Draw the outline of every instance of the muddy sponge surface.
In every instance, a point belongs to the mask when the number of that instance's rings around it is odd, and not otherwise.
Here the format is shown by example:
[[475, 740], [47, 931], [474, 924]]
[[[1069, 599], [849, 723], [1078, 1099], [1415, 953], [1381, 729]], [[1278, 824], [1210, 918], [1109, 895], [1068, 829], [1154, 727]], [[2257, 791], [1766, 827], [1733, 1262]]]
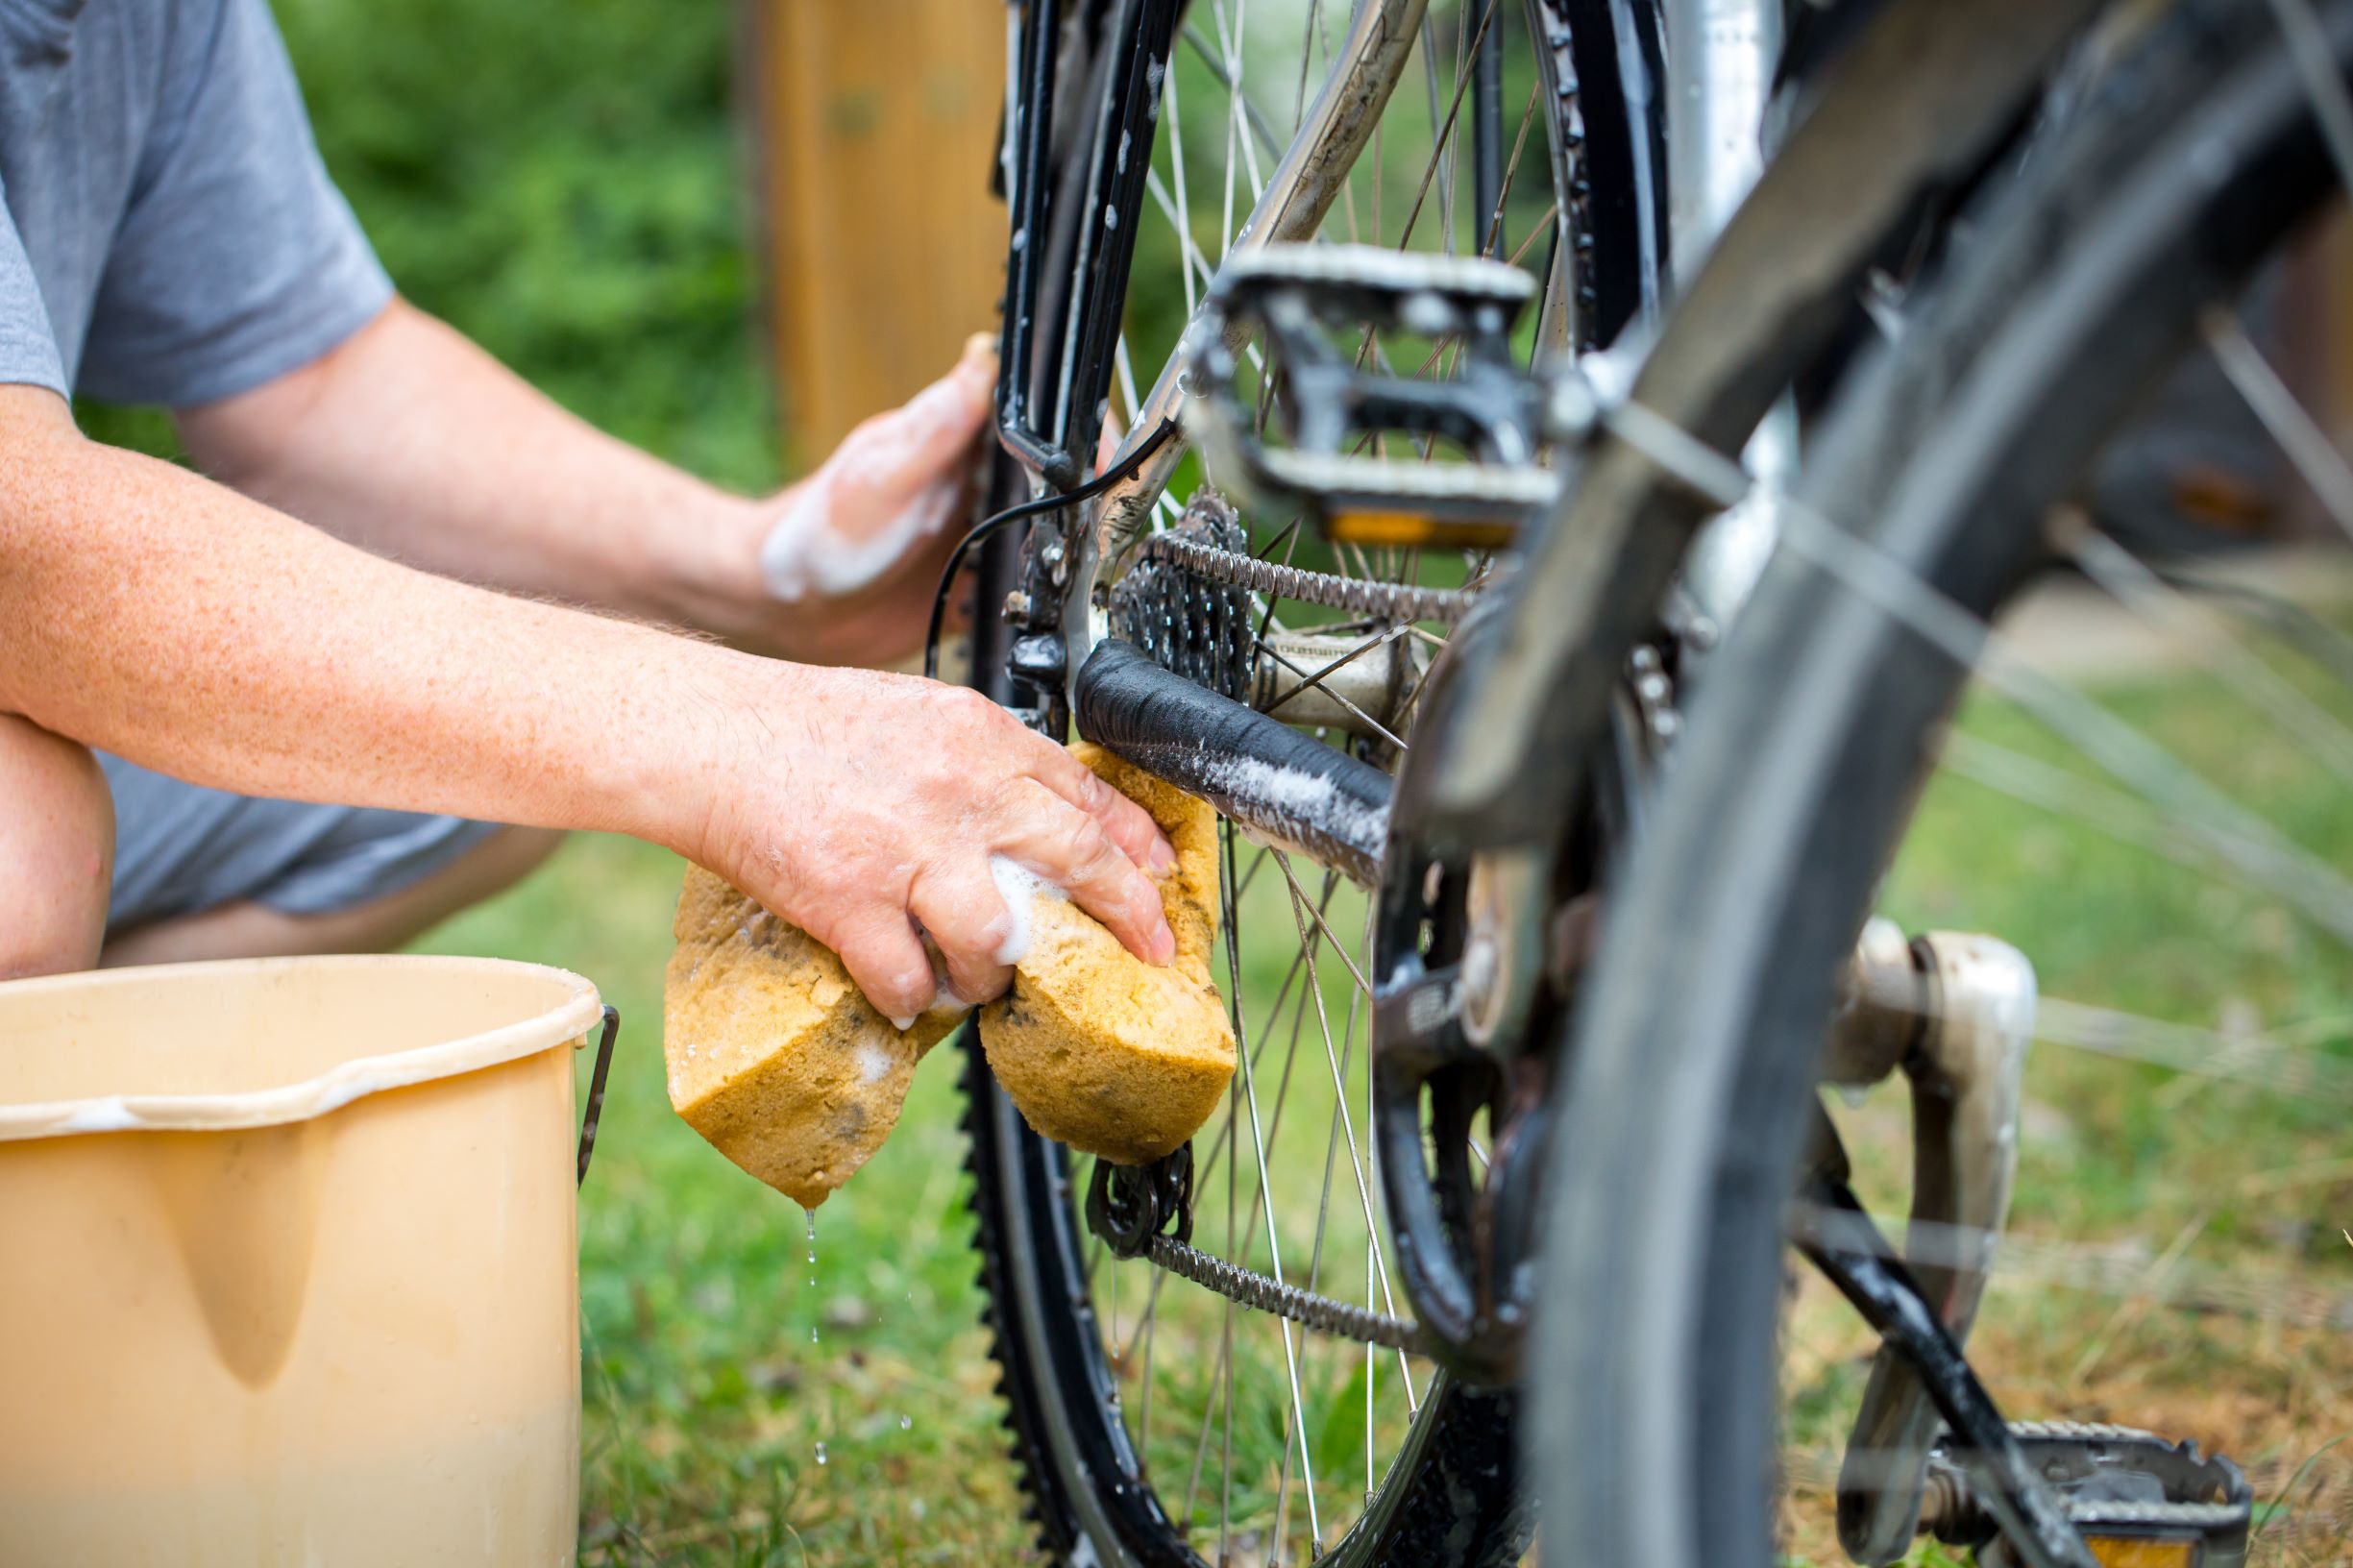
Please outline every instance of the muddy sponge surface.
[[937, 1006], [902, 1032], [868, 1004], [834, 953], [706, 870], [689, 867], [673, 928], [677, 944], [665, 974], [665, 1049], [669, 1096], [677, 1114], [740, 1167], [809, 1208], [821, 1204], [879, 1148], [897, 1120], [917, 1062], [965, 1016], [961, 1007]]
[[1164, 911], [1177, 943], [1172, 964], [1158, 968], [1136, 959], [1093, 918], [1050, 893], [1034, 897], [1029, 943], [1009, 993], [981, 1009], [978, 1028], [987, 1059], [1003, 1089], [1033, 1128], [1047, 1137], [1121, 1164], [1141, 1164], [1170, 1152], [1197, 1131], [1221, 1099], [1236, 1064], [1234, 1034], [1210, 971], [1217, 929], [1219, 877], [1214, 811], [1209, 805], [1086, 743], [1078, 743], [1072, 753], [1151, 814], [1176, 849], [1179, 869], [1161, 884]]

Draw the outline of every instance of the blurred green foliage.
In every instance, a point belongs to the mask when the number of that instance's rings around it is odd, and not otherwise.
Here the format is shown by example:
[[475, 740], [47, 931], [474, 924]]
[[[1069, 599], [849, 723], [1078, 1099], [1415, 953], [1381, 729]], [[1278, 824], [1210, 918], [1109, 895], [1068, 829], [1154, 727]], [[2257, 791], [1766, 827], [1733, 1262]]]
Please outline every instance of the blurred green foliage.
[[[724, 4], [668, 6], [634, 0], [483, 4], [460, 0], [280, 0], [275, 3], [328, 165], [405, 296], [459, 328], [554, 398], [601, 427], [714, 478], [748, 489], [773, 483], [778, 474], [775, 422], [756, 329], [759, 284], [746, 171], [729, 105], [733, 10]], [[169, 426], [158, 415], [85, 407], [86, 426], [104, 438], [168, 452]]]

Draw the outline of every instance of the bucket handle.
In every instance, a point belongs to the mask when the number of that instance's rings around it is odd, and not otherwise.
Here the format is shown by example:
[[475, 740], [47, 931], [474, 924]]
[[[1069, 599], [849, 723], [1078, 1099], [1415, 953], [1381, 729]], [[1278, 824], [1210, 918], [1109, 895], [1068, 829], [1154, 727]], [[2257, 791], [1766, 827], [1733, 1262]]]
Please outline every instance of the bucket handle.
[[596, 1142], [611, 1057], [620, 1022], [617, 1007], [606, 1003], [601, 1009], [601, 1030], [584, 1111], [577, 1149], [577, 1175], [576, 1187], [584, 1183]]

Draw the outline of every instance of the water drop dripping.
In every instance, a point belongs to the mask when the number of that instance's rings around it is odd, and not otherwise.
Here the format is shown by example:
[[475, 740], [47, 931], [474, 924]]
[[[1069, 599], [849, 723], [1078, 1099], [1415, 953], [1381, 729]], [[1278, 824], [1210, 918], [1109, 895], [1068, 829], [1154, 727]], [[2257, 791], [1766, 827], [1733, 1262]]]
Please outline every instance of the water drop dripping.
[[815, 1455], [817, 1463], [821, 1467], [828, 1463], [826, 1445], [821, 1441], [815, 1443]]
[[813, 1345], [820, 1343], [820, 1331], [817, 1325], [813, 1325], [811, 1331], [811, 1341]]
[[899, 1427], [902, 1432], [910, 1431], [913, 1425], [911, 1416], [903, 1413], [899, 1419]]

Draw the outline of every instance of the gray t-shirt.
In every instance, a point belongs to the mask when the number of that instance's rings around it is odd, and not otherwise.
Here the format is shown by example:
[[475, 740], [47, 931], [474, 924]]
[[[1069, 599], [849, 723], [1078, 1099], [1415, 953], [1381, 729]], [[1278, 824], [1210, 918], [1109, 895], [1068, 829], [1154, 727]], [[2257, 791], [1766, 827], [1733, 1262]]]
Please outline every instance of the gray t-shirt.
[[390, 299], [391, 285], [320, 160], [282, 43], [264, 0], [0, 0], [0, 380], [86, 393], [111, 402], [186, 406], [250, 389], [320, 356], [372, 318]]

